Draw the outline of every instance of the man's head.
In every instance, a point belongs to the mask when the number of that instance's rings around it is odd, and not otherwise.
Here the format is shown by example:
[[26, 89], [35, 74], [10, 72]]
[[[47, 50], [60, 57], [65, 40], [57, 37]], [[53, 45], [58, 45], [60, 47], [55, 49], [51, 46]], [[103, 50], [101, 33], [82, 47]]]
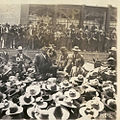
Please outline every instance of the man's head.
[[76, 54], [81, 51], [78, 46], [74, 46], [74, 48], [72, 49], [75, 54]]
[[60, 50], [64, 55], [67, 51], [66, 47], [61, 47]]
[[22, 46], [18, 46], [18, 49], [17, 49], [20, 54], [21, 52], [22, 54], [23, 50]]

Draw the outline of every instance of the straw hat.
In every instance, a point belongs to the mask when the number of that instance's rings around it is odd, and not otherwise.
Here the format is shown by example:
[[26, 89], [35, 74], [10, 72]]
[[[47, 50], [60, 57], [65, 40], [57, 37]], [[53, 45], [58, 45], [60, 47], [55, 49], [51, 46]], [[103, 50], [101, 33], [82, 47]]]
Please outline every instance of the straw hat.
[[113, 47], [109, 50], [112, 51], [116, 52], [117, 51], [116, 47]]
[[42, 97], [37, 97], [35, 101], [36, 101], [36, 106], [37, 104], [39, 108], [45, 108], [49, 105], [48, 104], [46, 101], [45, 103]]
[[94, 87], [95, 86], [100, 86], [99, 80], [97, 79], [90, 79], [89, 81], [89, 85]]
[[80, 52], [81, 51], [78, 46], [73, 46], [75, 47], [71, 50], [78, 52]]
[[15, 115], [19, 114], [23, 112], [23, 107], [16, 105], [18, 104], [11, 103], [7, 111], [6, 110], [6, 115]]
[[17, 77], [15, 76], [10, 76], [9, 79], [9, 81], [13, 82], [17, 80]]
[[65, 97], [61, 103], [61, 105], [62, 105], [69, 108], [78, 108], [74, 105], [73, 101], [74, 100], [68, 97]]
[[60, 83], [60, 87], [63, 88], [68, 88], [72, 87], [72, 86], [71, 82], [70, 84], [68, 80], [64, 80]]
[[70, 88], [68, 92], [67, 90], [64, 94], [66, 96], [67, 96], [72, 99], [78, 99], [80, 97], [80, 93], [78, 92], [73, 88], [71, 88], [71, 90]]
[[66, 47], [62, 47], [61, 46], [60, 51], [65, 52], [67, 51]]
[[32, 118], [36, 119], [35, 114], [38, 113], [39, 115], [40, 111], [39, 113], [40, 109], [41, 108], [37, 108], [39, 107], [35, 105], [36, 106], [31, 107], [27, 109], [27, 115], [31, 118]]
[[1, 102], [0, 104], [0, 108], [2, 108], [2, 111], [6, 111], [9, 107], [11, 102], [12, 104], [13, 102], [12, 101], [8, 101], [7, 99], [3, 100], [2, 104]]
[[20, 105], [30, 105], [34, 102], [34, 98], [32, 96], [31, 97], [29, 93], [25, 93], [24, 95], [20, 96], [19, 101], [20, 101]]
[[30, 93], [31, 96], [35, 96], [39, 94], [41, 90], [40, 91], [40, 86], [38, 85], [31, 85], [26, 88], [26, 92]]
[[108, 101], [107, 99], [107, 104], [104, 105], [108, 106], [106, 107], [113, 111], [115, 112], [116, 110], [116, 100], [114, 99], [109, 99]]
[[57, 85], [55, 84], [57, 83], [54, 83], [47, 85], [48, 90], [53, 91], [59, 91], [60, 89], [61, 88]]
[[51, 83], [56, 83], [57, 79], [58, 78], [49, 78], [47, 81]]
[[96, 118], [99, 114], [99, 112], [95, 109], [93, 108], [84, 107], [80, 108], [79, 112], [82, 117], [86, 116], [87, 117], [92, 119]]
[[43, 101], [47, 101], [45, 102], [50, 101], [52, 100], [52, 95], [45, 93], [47, 94], [42, 94]]
[[48, 110], [39, 110], [39, 113], [35, 113], [35, 115], [34, 115], [37, 120], [44, 120], [42, 119], [48, 120], [49, 118], [49, 114]]
[[0, 92], [0, 102], [6, 98], [6, 94], [4, 94]]
[[54, 101], [59, 100], [60, 97], [61, 99], [65, 97], [63, 93], [64, 92], [59, 91], [58, 92], [53, 94], [52, 96], [53, 100], [56, 100]]
[[16, 50], [21, 51], [23, 50], [22, 46], [18, 46], [18, 49]]
[[89, 100], [86, 104], [86, 106], [90, 107], [88, 108], [93, 108], [100, 112], [104, 110], [104, 105], [99, 99], [95, 99], [93, 100]]

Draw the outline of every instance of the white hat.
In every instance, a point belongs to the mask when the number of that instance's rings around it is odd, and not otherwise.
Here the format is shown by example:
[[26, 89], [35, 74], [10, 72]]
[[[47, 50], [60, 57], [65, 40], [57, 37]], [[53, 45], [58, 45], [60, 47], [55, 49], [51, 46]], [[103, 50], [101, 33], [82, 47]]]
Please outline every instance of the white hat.
[[109, 50], [112, 51], [116, 51], [117, 50], [116, 47], [113, 47]]
[[17, 50], [20, 51], [18, 50], [23, 50], [22, 46], [19, 46]]

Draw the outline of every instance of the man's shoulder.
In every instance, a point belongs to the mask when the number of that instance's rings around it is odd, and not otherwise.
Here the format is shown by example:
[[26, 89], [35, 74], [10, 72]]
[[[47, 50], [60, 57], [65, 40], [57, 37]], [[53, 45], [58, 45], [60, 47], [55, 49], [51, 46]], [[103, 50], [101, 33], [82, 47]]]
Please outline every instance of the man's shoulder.
[[71, 54], [68, 54], [68, 58], [71, 59], [73, 58], [73, 53], [69, 53]]

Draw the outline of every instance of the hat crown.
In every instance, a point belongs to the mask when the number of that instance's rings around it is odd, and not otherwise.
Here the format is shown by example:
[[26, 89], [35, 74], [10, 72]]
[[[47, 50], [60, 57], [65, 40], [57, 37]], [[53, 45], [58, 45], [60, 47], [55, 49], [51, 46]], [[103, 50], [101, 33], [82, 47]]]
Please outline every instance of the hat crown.
[[18, 50], [22, 50], [23, 49], [21, 45], [20, 47], [19, 45]]

